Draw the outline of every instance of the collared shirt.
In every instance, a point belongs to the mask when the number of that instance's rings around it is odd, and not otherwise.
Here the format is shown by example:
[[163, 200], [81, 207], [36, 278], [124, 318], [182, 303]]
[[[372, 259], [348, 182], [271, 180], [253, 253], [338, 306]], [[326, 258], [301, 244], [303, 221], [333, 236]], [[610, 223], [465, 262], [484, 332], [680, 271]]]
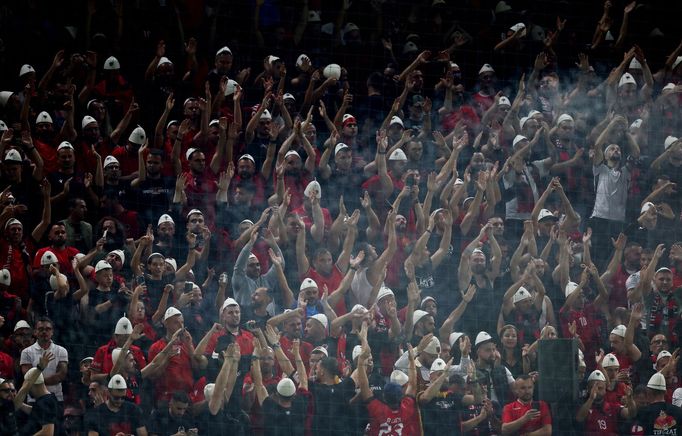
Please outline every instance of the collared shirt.
[[[45, 352], [51, 352], [55, 357], [45, 368], [42, 372], [43, 376], [47, 378], [57, 373], [58, 363], [68, 364], [68, 351], [63, 347], [51, 342], [49, 348], [43, 349], [37, 342], [21, 351], [20, 365], [30, 365], [35, 368], [39, 363], [40, 359]], [[54, 385], [46, 385], [49, 392], [54, 394], [59, 402], [64, 401], [61, 382]]]

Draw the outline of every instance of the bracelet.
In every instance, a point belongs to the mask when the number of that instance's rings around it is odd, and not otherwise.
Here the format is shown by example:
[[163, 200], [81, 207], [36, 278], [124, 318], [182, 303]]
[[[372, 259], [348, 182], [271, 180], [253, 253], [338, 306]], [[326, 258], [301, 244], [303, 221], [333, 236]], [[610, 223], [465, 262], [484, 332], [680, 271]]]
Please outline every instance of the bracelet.
[[377, 154], [382, 155], [388, 154], [387, 153], [385, 150], [384, 152], [378, 151]]
[[271, 348], [275, 349], [276, 348], [281, 348], [281, 347], [280, 343], [274, 343], [276, 344], [271, 344]]
[[44, 369], [43, 367], [42, 369], [39, 363], [37, 366], [36, 364], [36, 368], [40, 371], [42, 372]]

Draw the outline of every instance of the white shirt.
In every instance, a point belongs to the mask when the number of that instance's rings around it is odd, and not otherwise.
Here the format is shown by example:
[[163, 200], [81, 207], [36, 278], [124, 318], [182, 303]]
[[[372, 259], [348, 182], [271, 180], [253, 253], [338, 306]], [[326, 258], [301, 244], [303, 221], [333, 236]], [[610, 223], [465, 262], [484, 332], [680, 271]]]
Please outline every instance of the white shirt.
[[[22, 350], [20, 360], [20, 365], [31, 365], [33, 368], [37, 366], [44, 352], [49, 351], [54, 355], [55, 359], [48, 363], [47, 367], [42, 372], [43, 376], [46, 378], [57, 373], [57, 365], [62, 362], [66, 364], [68, 363], [68, 351], [63, 347], [51, 342], [49, 348], [43, 349], [37, 342], [32, 345]], [[62, 384], [60, 383], [54, 385], [46, 385], [48, 391], [56, 395], [58, 401], [62, 402], [63, 400]]]
[[628, 189], [631, 177], [629, 170], [624, 166], [618, 169], [613, 169], [602, 163], [598, 166], [593, 166], [593, 173], [595, 177], [596, 190], [595, 203], [591, 217], [601, 218], [607, 220], [624, 222], [626, 214], [626, 205]]

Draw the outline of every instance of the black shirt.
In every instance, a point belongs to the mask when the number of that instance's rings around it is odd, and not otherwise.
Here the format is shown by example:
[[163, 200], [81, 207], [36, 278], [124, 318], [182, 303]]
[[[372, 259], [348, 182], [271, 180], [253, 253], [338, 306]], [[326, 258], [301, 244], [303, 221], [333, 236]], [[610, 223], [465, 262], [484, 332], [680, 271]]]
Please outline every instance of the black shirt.
[[637, 420], [644, 428], [644, 434], [649, 435], [679, 435], [682, 428], [682, 409], [676, 406], [662, 402], [656, 402], [649, 405], [638, 411]]
[[47, 394], [36, 399], [32, 406], [32, 409], [27, 421], [20, 434], [25, 435], [32, 435], [41, 430], [44, 425], [51, 424], [55, 424], [55, 433], [56, 431], [58, 403], [54, 394]]
[[299, 394], [294, 397], [289, 408], [284, 407], [270, 397], [266, 398], [262, 405], [264, 436], [303, 436], [305, 431], [305, 420], [307, 412], [308, 400], [305, 396]]
[[151, 435], [167, 436], [176, 434], [182, 426], [187, 431], [191, 428], [197, 428], [188, 411], [182, 417], [173, 417], [170, 413], [168, 407], [164, 405], [163, 409], [154, 409], [151, 414], [149, 424], [148, 433]]
[[4, 435], [8, 435], [17, 434], [18, 430], [16, 418], [15, 413], [15, 408], [13, 402], [9, 400], [0, 399], [0, 434]]
[[125, 401], [121, 404], [121, 408], [116, 412], [111, 411], [106, 402], [87, 412], [86, 417], [86, 430], [96, 432], [101, 436], [114, 436], [120, 432], [126, 434], [137, 434], [137, 429], [145, 426], [142, 420], [142, 412], [140, 408], [131, 402]]
[[463, 410], [462, 400], [463, 396], [461, 394], [449, 392], [439, 392], [432, 400], [425, 404], [420, 406], [424, 435], [447, 435], [459, 434], [460, 422], [459, 411]]
[[336, 435], [341, 436], [347, 433], [351, 426], [350, 422], [347, 418], [349, 408], [348, 406], [350, 399], [355, 395], [355, 383], [351, 378], [345, 378], [340, 383], [333, 385], [326, 385], [318, 383], [312, 383], [310, 388], [313, 398], [315, 413], [313, 419], [312, 430], [314, 435]]

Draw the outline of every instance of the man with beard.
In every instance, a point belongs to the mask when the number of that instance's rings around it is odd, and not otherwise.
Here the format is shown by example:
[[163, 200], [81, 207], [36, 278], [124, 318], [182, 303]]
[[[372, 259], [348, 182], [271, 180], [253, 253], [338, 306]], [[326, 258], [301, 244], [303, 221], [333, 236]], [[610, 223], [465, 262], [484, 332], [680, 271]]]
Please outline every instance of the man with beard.
[[43, 160], [45, 173], [50, 173], [58, 171], [58, 165], [57, 154], [55, 150], [56, 140], [54, 129], [53, 119], [49, 113], [43, 110], [36, 118], [33, 136], [34, 136], [34, 144]]
[[310, 357], [314, 350], [311, 343], [302, 340], [302, 320], [305, 314], [304, 309], [300, 308], [294, 310], [287, 309], [282, 314], [272, 317], [267, 321], [268, 326], [278, 327], [282, 332], [280, 339], [280, 343], [285, 354], [290, 361], [294, 360], [293, 346], [294, 340], [300, 340], [300, 354], [308, 370], [310, 370]]
[[[266, 179], [270, 175], [265, 175], [258, 171], [256, 165], [256, 160], [249, 154], [244, 154], [237, 160], [236, 169], [236, 173], [231, 183], [230, 187], [232, 204], [241, 205], [245, 205], [251, 193], [251, 204], [258, 206], [264, 205], [267, 199], [266, 184]], [[242, 193], [238, 192], [242, 186], [246, 198], [242, 198]]]
[[612, 143], [603, 149], [611, 130], [620, 125], [627, 125], [626, 120], [620, 115], [614, 117], [608, 126], [596, 141], [592, 158], [593, 172], [595, 178], [596, 192], [592, 214], [590, 218], [590, 226], [593, 232], [594, 260], [598, 267], [603, 264], [609, 254], [609, 250], [603, 248], [607, 247], [611, 237], [615, 238], [623, 229], [626, 218], [626, 206], [631, 177], [630, 165], [623, 158], [621, 148], [618, 144]]
[[128, 140], [124, 146], [118, 146], [112, 151], [112, 155], [119, 160], [121, 167], [121, 171], [125, 180], [133, 180], [137, 175], [140, 160], [139, 151], [147, 142], [147, 137], [143, 128], [139, 126], [130, 133]]
[[[606, 379], [603, 373], [599, 370], [595, 370], [588, 376], [588, 389], [589, 395], [586, 401], [578, 410], [575, 418], [577, 422], [583, 425], [585, 434], [590, 435], [605, 435], [614, 436], [619, 434], [619, 422], [621, 419], [626, 420], [634, 417], [637, 413], [637, 408], [632, 396], [632, 390], [629, 388], [625, 398], [627, 406], [620, 406], [605, 401], [606, 391]], [[665, 392], [665, 380], [663, 380], [663, 392]], [[651, 432], [643, 434], [653, 434]], [[659, 375], [661, 379], [664, 376]]]
[[[313, 179], [313, 175], [315, 171], [316, 153], [304, 135], [302, 135], [299, 122], [297, 123], [291, 134], [283, 143], [278, 153], [277, 160], [277, 188], [279, 193], [280, 183], [289, 190], [289, 194], [291, 195], [290, 206], [292, 210], [301, 206], [304, 201], [306, 188]], [[300, 154], [296, 151], [290, 149], [290, 145], [296, 140], [300, 141], [303, 143], [307, 156], [304, 164]]]
[[158, 252], [164, 255], [164, 257], [169, 258], [178, 259], [180, 254], [179, 248], [175, 242], [175, 232], [176, 234], [175, 222], [171, 216], [167, 214], [163, 214], [158, 218], [156, 234], [153, 243], [152, 252]]
[[66, 229], [63, 223], [54, 223], [50, 228], [48, 235], [48, 239], [50, 243], [49, 247], [44, 247], [38, 250], [34, 258], [33, 269], [40, 269], [43, 261], [42, 256], [49, 252], [53, 253], [59, 265], [59, 269], [62, 273], [69, 274], [73, 273], [72, 261], [75, 256], [80, 253], [77, 248], [66, 245]]
[[88, 192], [85, 185], [91, 186], [93, 182], [97, 185], [101, 187], [101, 157], [95, 150], [93, 153], [95, 164], [95, 177], [90, 173], [84, 173], [76, 169], [76, 160], [75, 149], [71, 143], [64, 141], [58, 146], [56, 151], [57, 157], [58, 169], [54, 172], [47, 174], [47, 178], [50, 183], [52, 196], [51, 200], [52, 208], [55, 212], [59, 211], [61, 206], [67, 205], [68, 197], [92, 198], [87, 196]]
[[[319, 181], [323, 189], [329, 193], [325, 198], [323, 203], [329, 210], [333, 216], [337, 216], [339, 212], [339, 205], [336, 199], [343, 197], [346, 208], [351, 211], [357, 209], [361, 206], [360, 196], [356, 187], [363, 185], [365, 178], [362, 166], [354, 165], [353, 152], [350, 146], [344, 143], [339, 143], [335, 145], [329, 144], [323, 153], [318, 166]], [[333, 165], [328, 164], [331, 154], [333, 154]]]
[[67, 245], [73, 246], [81, 252], [88, 252], [93, 246], [93, 234], [92, 225], [84, 220], [87, 214], [87, 205], [84, 199], [77, 197], [73, 197], [69, 199], [69, 217], [59, 222], [64, 224], [67, 234], [66, 241]]
[[30, 253], [34, 250], [33, 245], [35, 243], [31, 237], [24, 239], [24, 227], [22, 223], [14, 217], [4, 223], [4, 238], [0, 239], [0, 253], [3, 259], [7, 259], [7, 267], [11, 276], [13, 292], [22, 299], [22, 303], [25, 307], [29, 299], [29, 279], [31, 263], [30, 257]]
[[270, 93], [264, 97], [261, 104], [256, 109], [254, 106], [254, 111], [245, 131], [246, 153], [250, 154], [255, 160], [256, 165], [260, 166], [265, 162], [267, 153], [277, 142], [279, 130], [275, 124], [273, 124], [273, 119], [272, 115], [268, 109], [274, 97]]
[[237, 301], [232, 298], [227, 298], [224, 302], [219, 313], [220, 324], [216, 324], [209, 330], [196, 347], [195, 351], [195, 358], [199, 359], [201, 367], [205, 368], [208, 363], [208, 358], [217, 360], [219, 356], [216, 350], [220, 340], [221, 345], [228, 343], [237, 343], [244, 356], [250, 356], [254, 348], [253, 343], [254, 335], [250, 332], [241, 328], [241, 309]]
[[211, 92], [214, 96], [219, 92], [220, 82], [223, 77], [229, 77], [231, 71], [233, 66], [233, 54], [229, 47], [225, 46], [217, 50], [214, 60], [214, 68], [208, 72], [206, 80], [209, 82], [211, 88]]
[[216, 175], [206, 163], [206, 155], [199, 149], [191, 148], [186, 151], [186, 157], [189, 164], [189, 172], [184, 174], [187, 180], [185, 191], [187, 198], [187, 207], [199, 209], [205, 212], [205, 219], [208, 226], [212, 229], [215, 222], [215, 195], [217, 191], [217, 184], [215, 183]]
[[510, 400], [510, 396], [515, 381], [510, 371], [504, 365], [497, 363], [500, 355], [492, 338], [487, 332], [482, 331], [477, 334], [475, 341], [476, 367], [476, 377], [481, 384], [487, 387], [487, 395], [491, 401], [496, 402], [502, 407]]
[[[163, 151], [158, 149], [148, 149], [144, 145], [138, 150], [140, 162], [137, 178], [131, 181], [131, 187], [137, 198], [137, 210], [141, 212], [140, 217], [145, 225], [152, 224], [155, 217], [160, 216], [168, 212], [174, 191], [175, 185], [175, 179], [163, 175], [164, 165], [164, 158]], [[147, 150], [149, 151], [146, 156], [145, 163], [141, 164]]]
[[537, 436], [552, 435], [552, 419], [548, 405], [543, 401], [533, 402], [533, 397], [534, 381], [530, 376], [525, 374], [518, 377], [516, 381], [516, 390], [517, 399], [504, 407], [502, 419], [502, 435], [517, 434], [527, 434], [531, 433]]
[[109, 137], [103, 137], [100, 132], [99, 123], [93, 117], [86, 115], [81, 122], [81, 127], [82, 131], [81, 135], [74, 143], [74, 147], [77, 158], [76, 164], [80, 168], [96, 168], [97, 162], [95, 152], [101, 156], [106, 156], [110, 155], [114, 148]]
[[233, 189], [232, 201], [228, 202], [227, 194], [221, 196], [220, 190], [217, 195], [218, 198], [216, 207], [218, 208], [217, 226], [227, 228], [231, 238], [236, 239], [243, 233], [239, 230], [243, 223], [249, 223], [253, 224], [263, 211], [263, 207], [254, 203], [255, 194], [255, 185], [246, 180], [238, 182], [229, 184]]

